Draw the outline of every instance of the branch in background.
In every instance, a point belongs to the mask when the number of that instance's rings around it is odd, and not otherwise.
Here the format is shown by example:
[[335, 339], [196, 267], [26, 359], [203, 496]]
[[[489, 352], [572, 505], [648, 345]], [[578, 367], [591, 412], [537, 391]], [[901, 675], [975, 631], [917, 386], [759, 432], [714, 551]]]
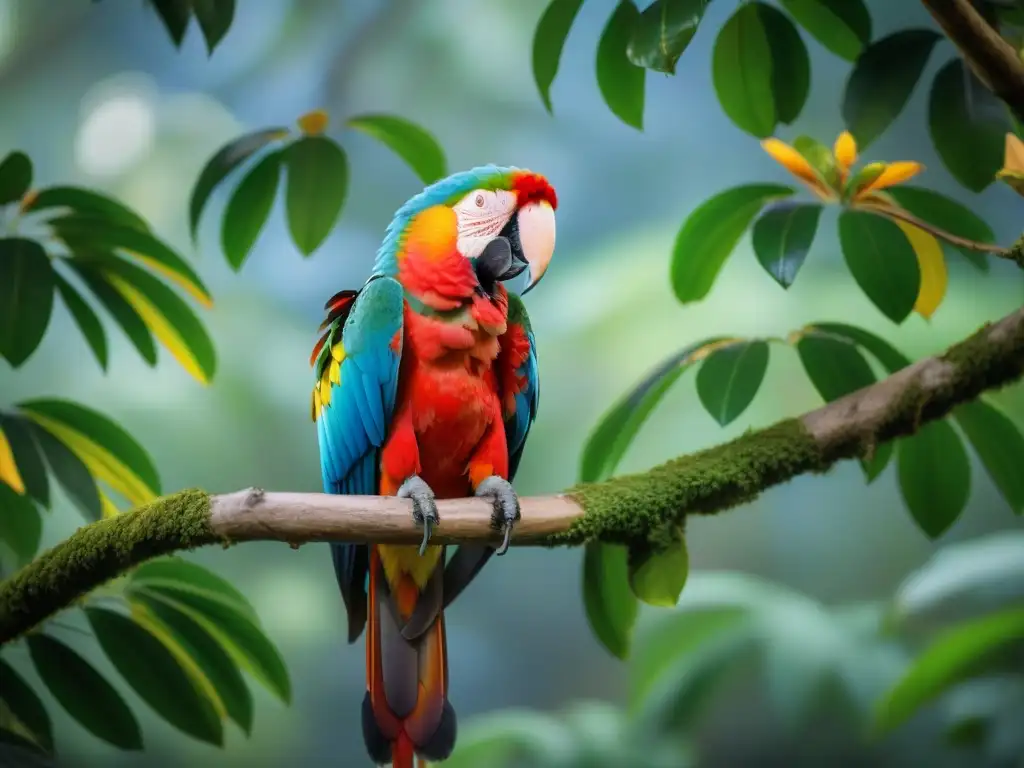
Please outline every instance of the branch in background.
[[966, 239], [935, 226], [904, 210], [885, 203], [858, 202], [856, 208], [873, 211], [881, 214], [891, 219], [903, 221], [955, 246], [979, 252], [989, 253], [1004, 258], [1015, 260], [1011, 249], [1006, 249], [998, 245]]
[[1006, 257], [1018, 264], [1024, 270], [1024, 234], [1006, 251]]
[[[713, 514], [752, 500], [764, 490], [807, 472], [822, 472], [843, 459], [869, 454], [879, 444], [915, 432], [923, 423], [943, 417], [958, 405], [1024, 376], [1024, 308], [995, 323], [987, 325], [939, 357], [927, 358], [877, 383], [802, 416], [742, 436], [730, 442], [670, 461], [648, 472], [575, 487], [562, 495], [522, 499], [522, 518], [513, 535], [512, 544], [575, 545], [597, 539], [627, 544], [670, 539], [689, 514]], [[368, 541], [416, 544], [422, 533], [412, 521], [410, 502], [394, 498], [263, 492], [256, 489], [216, 497], [194, 489], [165, 497], [139, 509], [89, 524], [0, 584], [0, 645], [22, 635], [106, 581], [153, 557], [206, 545], [270, 539], [297, 544], [318, 541]], [[441, 522], [432, 539], [437, 543], [498, 542], [490, 523], [491, 506], [477, 498], [439, 501]]]
[[1019, 120], [1024, 120], [1024, 64], [1018, 54], [978, 12], [968, 0], [922, 0], [923, 4], [935, 19], [947, 36], [960, 50], [966, 63], [989, 89], [1010, 107]]

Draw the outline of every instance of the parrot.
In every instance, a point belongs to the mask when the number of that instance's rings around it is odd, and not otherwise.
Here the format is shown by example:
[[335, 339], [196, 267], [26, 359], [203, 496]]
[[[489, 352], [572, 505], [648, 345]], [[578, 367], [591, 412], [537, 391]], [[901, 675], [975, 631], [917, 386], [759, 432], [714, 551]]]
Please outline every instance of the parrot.
[[[540, 401], [536, 341], [522, 297], [538, 284], [548, 269], [555, 247], [556, 192], [544, 176], [528, 170], [491, 164], [456, 173], [431, 184], [400, 207], [387, 227], [369, 277], [360, 289], [337, 292], [325, 305], [326, 316], [310, 360], [315, 375], [311, 412], [317, 433], [324, 493], [393, 496], [410, 499], [414, 522], [423, 529], [421, 544], [330, 543], [334, 570], [347, 617], [349, 644], [355, 643], [365, 628], [366, 686], [361, 713], [363, 741], [374, 764], [411, 768], [446, 759], [455, 748], [457, 717], [448, 699], [448, 666], [444, 612], [494, 554], [504, 555], [521, 510], [512, 484]], [[430, 544], [431, 533], [440, 523], [436, 499], [482, 496], [492, 505], [491, 523], [503, 537], [499, 545], [461, 544], [449, 557], [445, 546]], [[519, 295], [509, 292], [503, 283], [525, 272], [528, 280]]]

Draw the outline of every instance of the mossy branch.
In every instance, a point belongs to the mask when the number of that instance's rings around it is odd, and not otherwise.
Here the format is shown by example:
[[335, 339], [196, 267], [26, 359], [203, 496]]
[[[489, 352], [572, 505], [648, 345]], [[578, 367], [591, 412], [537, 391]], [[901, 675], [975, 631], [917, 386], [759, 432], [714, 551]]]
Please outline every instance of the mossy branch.
[[[749, 501], [768, 488], [809, 472], [823, 472], [840, 460], [869, 454], [881, 443], [914, 433], [923, 423], [946, 416], [957, 405], [1024, 377], [1024, 308], [986, 326], [939, 357], [926, 358], [877, 383], [802, 416], [747, 433], [727, 443], [667, 462], [651, 471], [571, 488], [564, 494], [522, 499], [522, 516], [511, 541], [517, 545], [578, 545], [591, 540], [654, 546], [672, 539], [689, 514], [713, 514]], [[0, 645], [26, 633], [97, 586], [151, 558], [204, 545], [273, 539], [296, 545], [318, 541], [367, 541], [416, 544], [422, 534], [412, 519], [410, 502], [399, 498], [268, 492], [254, 489], [224, 495], [210, 495], [198, 490], [183, 491], [121, 515], [87, 525], [0, 584]], [[488, 503], [477, 498], [439, 501], [441, 521], [433, 537], [435, 543], [498, 542]]]

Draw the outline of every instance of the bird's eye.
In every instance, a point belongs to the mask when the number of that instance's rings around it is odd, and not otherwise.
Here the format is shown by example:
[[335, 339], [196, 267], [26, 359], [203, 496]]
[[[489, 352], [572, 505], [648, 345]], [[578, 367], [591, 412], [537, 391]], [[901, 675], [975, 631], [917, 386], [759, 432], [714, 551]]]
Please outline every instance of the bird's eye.
[[478, 208], [482, 208], [484, 205], [485, 199], [483, 194], [478, 193], [475, 198], [475, 203]]

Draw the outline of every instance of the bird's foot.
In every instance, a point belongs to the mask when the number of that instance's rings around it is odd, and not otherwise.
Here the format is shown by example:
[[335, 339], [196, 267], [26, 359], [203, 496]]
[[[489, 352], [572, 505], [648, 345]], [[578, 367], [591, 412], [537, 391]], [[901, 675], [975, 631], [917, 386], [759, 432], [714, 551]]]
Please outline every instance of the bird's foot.
[[402, 483], [396, 495], [401, 498], [411, 499], [413, 504], [413, 518], [415, 522], [423, 527], [423, 536], [419, 551], [421, 556], [425, 553], [433, 528], [440, 522], [434, 493], [424, 480], [417, 475], [412, 475]]
[[487, 497], [492, 499], [494, 511], [491, 523], [503, 533], [503, 540], [494, 553], [499, 556], [504, 555], [509, 546], [512, 529], [521, 516], [519, 499], [512, 486], [507, 480], [496, 475], [491, 475], [482, 481], [477, 487], [475, 493], [476, 497]]

